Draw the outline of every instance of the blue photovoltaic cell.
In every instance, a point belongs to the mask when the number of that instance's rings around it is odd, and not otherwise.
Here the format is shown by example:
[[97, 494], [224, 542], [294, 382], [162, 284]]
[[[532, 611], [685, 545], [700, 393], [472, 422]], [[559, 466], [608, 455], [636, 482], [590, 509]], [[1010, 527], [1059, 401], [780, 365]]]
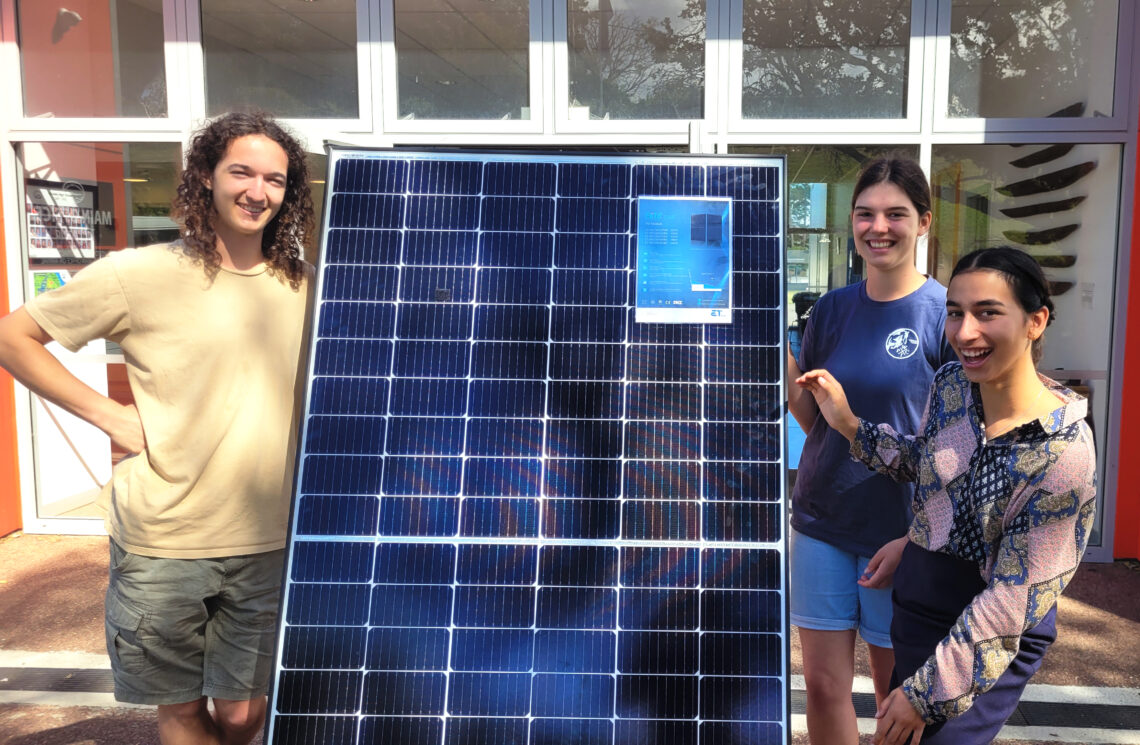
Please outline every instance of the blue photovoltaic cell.
[[368, 536], [375, 535], [379, 501], [377, 497], [369, 495], [301, 495], [297, 502], [296, 533], [306, 535], [351, 536]]
[[555, 180], [558, 170], [556, 164], [548, 162], [501, 162], [489, 161], [481, 163], [484, 175], [484, 193], [490, 195], [513, 195], [520, 194], [553, 196], [555, 192]]
[[551, 271], [543, 269], [516, 269], [488, 268], [479, 270], [479, 291], [478, 302], [483, 303], [523, 304], [544, 305], [550, 302]]
[[538, 380], [472, 380], [469, 389], [470, 403], [469, 412], [472, 417], [513, 417], [542, 416], [546, 390], [546, 383]]
[[470, 376], [477, 379], [488, 378], [502, 381], [519, 379], [524, 380], [537, 380], [545, 377], [549, 348], [545, 343], [511, 342], [490, 342], [478, 341], [471, 345], [473, 358]]
[[567, 162], [559, 167], [558, 194], [562, 197], [584, 196], [589, 197], [628, 197], [630, 193], [631, 169], [627, 165], [619, 163], [581, 163]]
[[621, 234], [613, 235], [561, 233], [556, 236], [554, 263], [557, 268], [583, 268], [599, 270], [606, 269], [625, 269], [629, 267], [630, 252], [629, 237]]
[[398, 263], [400, 255], [400, 244], [402, 232], [393, 230], [331, 230], [327, 235], [325, 254], [327, 264], [370, 265], [393, 265]]
[[432, 301], [469, 303], [473, 298], [473, 291], [475, 276], [475, 270], [466, 268], [409, 267], [403, 270], [399, 298], [403, 302], [417, 302]]
[[467, 389], [466, 380], [461, 379], [411, 378], [395, 378], [392, 383], [392, 394], [389, 400], [389, 413], [396, 415], [462, 416], [467, 412]]
[[525, 306], [503, 305], [482, 305], [475, 308], [474, 327], [468, 326], [468, 335], [481, 340], [522, 341], [534, 341], [545, 342], [549, 334], [549, 310], [546, 306], [537, 308]]
[[554, 237], [549, 233], [507, 233], [485, 232], [480, 235], [478, 261], [481, 266], [511, 268], [551, 268], [554, 245]]
[[591, 344], [554, 344], [549, 369], [549, 377], [558, 380], [591, 380], [596, 381], [619, 380], [623, 377], [625, 349], [624, 345], [613, 343], [595, 343]]
[[396, 306], [392, 303], [370, 302], [326, 302], [321, 305], [318, 317], [317, 334], [320, 338], [348, 338], [381, 339], [391, 338], [394, 324]]
[[[783, 163], [782, 159], [379, 151], [332, 149], [309, 369], [268, 739], [270, 745], [650, 745], [738, 745], [789, 742], [784, 542], [783, 338], [787, 324], [783, 281]], [[703, 325], [635, 322], [637, 198], [644, 196], [731, 198], [732, 304], [731, 323]], [[723, 225], [686, 225], [706, 240]]]
[[623, 385], [616, 382], [596, 382], [552, 381], [550, 387], [548, 412], [551, 417], [591, 419], [621, 419]]
[[590, 459], [552, 459], [546, 461], [544, 494], [549, 497], [569, 497], [599, 499], [619, 498], [621, 494], [620, 469], [621, 461], [617, 459], [606, 460]]
[[329, 265], [326, 269], [324, 279], [325, 297], [330, 300], [369, 300], [373, 301], [394, 300], [398, 271], [393, 267], [381, 267], [371, 266], [353, 267], [341, 265]]
[[[472, 232], [421, 230], [407, 230], [396, 234], [404, 236], [403, 263], [409, 265], [452, 266], [470, 266], [474, 263], [478, 244], [478, 233]], [[397, 263], [396, 261], [376, 263]]]
[[699, 462], [653, 461], [643, 461], [631, 460], [625, 462], [623, 492], [625, 497], [633, 499], [700, 499], [701, 464]]
[[328, 222], [331, 227], [370, 228], [399, 228], [404, 208], [404, 196], [379, 196], [352, 194], [335, 194], [331, 203]]

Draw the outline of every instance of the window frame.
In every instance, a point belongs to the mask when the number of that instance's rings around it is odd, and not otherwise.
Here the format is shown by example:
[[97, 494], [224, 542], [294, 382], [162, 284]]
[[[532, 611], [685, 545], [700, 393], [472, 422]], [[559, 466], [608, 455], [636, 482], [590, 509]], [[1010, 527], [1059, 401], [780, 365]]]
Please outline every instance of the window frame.
[[1082, 117], [1062, 118], [1040, 117], [1011, 118], [983, 117], [949, 117], [948, 112], [950, 98], [951, 34], [953, 0], [937, 0], [936, 54], [932, 132], [951, 134], [983, 133], [988, 134], [1004, 133], [1091, 132], [1125, 132], [1134, 113], [1135, 102], [1129, 103], [1133, 75], [1131, 62], [1138, 49], [1136, 45], [1129, 46], [1126, 30], [1135, 29], [1136, 13], [1135, 3], [1125, 0], [1118, 1], [1116, 48], [1113, 93], [1113, 115], [1106, 117]]

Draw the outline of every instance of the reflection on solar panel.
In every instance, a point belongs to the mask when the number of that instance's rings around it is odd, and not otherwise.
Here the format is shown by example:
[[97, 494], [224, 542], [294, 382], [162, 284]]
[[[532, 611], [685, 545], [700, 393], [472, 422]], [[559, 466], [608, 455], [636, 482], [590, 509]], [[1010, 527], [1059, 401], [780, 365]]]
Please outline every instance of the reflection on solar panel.
[[[332, 149], [313, 346], [269, 732], [272, 745], [364, 743], [467, 745], [778, 743], [787, 741], [782, 399], [782, 159], [535, 156]], [[733, 323], [719, 326], [634, 323], [637, 197], [645, 194], [732, 198]]]

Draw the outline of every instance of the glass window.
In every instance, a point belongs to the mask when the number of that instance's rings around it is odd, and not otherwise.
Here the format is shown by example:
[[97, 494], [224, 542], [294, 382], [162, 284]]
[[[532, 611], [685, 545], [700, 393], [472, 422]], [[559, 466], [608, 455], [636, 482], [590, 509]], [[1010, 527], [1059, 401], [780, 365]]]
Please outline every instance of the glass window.
[[873, 0], [840, 0], [807, 6], [817, 8], [813, 13], [797, 0], [745, 0], [743, 7], [743, 75], [742, 116], [755, 119], [818, 118], [905, 118], [911, 20], [911, 0], [895, 0], [889, 3]]
[[305, 247], [304, 258], [314, 265], [317, 263], [321, 225], [322, 225], [328, 163], [327, 155], [323, 153], [311, 153], [306, 153], [306, 159], [309, 170], [311, 196], [314, 209], [314, 230]]
[[[785, 266], [788, 347], [798, 358], [802, 336], [808, 314], [822, 293], [863, 280], [863, 264], [855, 249], [851, 231], [851, 203], [857, 173], [865, 162], [890, 152], [917, 157], [918, 147], [866, 146], [852, 145], [830, 146], [737, 146], [730, 152], [741, 154], [787, 154], [788, 215]], [[790, 477], [793, 483], [806, 436], [794, 418], [787, 417]]]
[[466, 2], [453, 4], [444, 0], [394, 0], [395, 41], [398, 73], [398, 114], [400, 118], [465, 119], [529, 119], [529, 0], [496, 0], [492, 2]]
[[948, 116], [998, 118], [1112, 116], [1118, 9], [1118, 0], [1002, 0], [996, 1], [954, 0], [951, 17]]
[[30, 117], [167, 117], [162, 0], [105, 0], [101, 2], [84, 2], [68, 8], [38, 0], [17, 0], [17, 21], [21, 60], [25, 115]]
[[[981, 145], [934, 146], [932, 161], [933, 221], [929, 252], [932, 273], [945, 284], [959, 256], [981, 246], [1008, 244], [1022, 248], [1038, 259], [1050, 281], [1055, 305], [1054, 320], [1045, 335], [1044, 357], [1039, 367], [1044, 372], [1087, 395], [1099, 452], [1105, 453], [1108, 383], [1113, 317], [1121, 146], [1104, 144]], [[1097, 525], [1090, 544], [1099, 546], [1102, 509], [1098, 508]]]
[[704, 1], [698, 0], [567, 0], [570, 115], [571, 119], [695, 119], [703, 116], [706, 15]]
[[[175, 239], [180, 231], [169, 215], [181, 164], [180, 147], [175, 143], [24, 143], [18, 154], [24, 177], [22, 230], [27, 267], [24, 278], [29, 298], [67, 283], [78, 270], [112, 250]], [[33, 441], [38, 517], [102, 517], [94, 502], [101, 487], [110, 477], [112, 465], [125, 455], [98, 429], [34, 395], [32, 402], [34, 432]], [[92, 388], [124, 404], [132, 402], [121, 351], [114, 343], [97, 340], [73, 354], [54, 343], [47, 346], [67, 369]]]
[[310, 3], [293, 0], [201, 0], [203, 51], [205, 62], [207, 110], [211, 116], [235, 109], [259, 108], [285, 118], [352, 119], [359, 118], [356, 0], [322, 0]]

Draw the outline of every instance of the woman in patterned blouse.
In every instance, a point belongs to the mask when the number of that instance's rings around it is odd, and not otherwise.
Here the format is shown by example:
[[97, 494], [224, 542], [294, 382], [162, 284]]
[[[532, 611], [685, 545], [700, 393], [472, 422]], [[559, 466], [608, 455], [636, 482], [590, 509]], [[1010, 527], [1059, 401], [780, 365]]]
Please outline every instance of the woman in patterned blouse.
[[1015, 247], [983, 249], [962, 257], [955, 267], [948, 287], [946, 336], [960, 359], [937, 372], [919, 436], [902, 436], [886, 425], [875, 425], [855, 417], [838, 382], [825, 370], [808, 371], [795, 382], [812, 393], [828, 423], [852, 442], [851, 455], [895, 479], [917, 482], [909, 540], [895, 575], [894, 616], [891, 632], [896, 658], [892, 690], [877, 712], [876, 745], [912, 743], [968, 745], [991, 742], [1009, 716], [1055, 635], [1056, 600], [1079, 564], [1093, 523], [1095, 504], [1095, 457], [1093, 436], [1085, 420], [1087, 400], [1036, 372], [1043, 332], [1054, 314], [1047, 283], [1036, 261]]

